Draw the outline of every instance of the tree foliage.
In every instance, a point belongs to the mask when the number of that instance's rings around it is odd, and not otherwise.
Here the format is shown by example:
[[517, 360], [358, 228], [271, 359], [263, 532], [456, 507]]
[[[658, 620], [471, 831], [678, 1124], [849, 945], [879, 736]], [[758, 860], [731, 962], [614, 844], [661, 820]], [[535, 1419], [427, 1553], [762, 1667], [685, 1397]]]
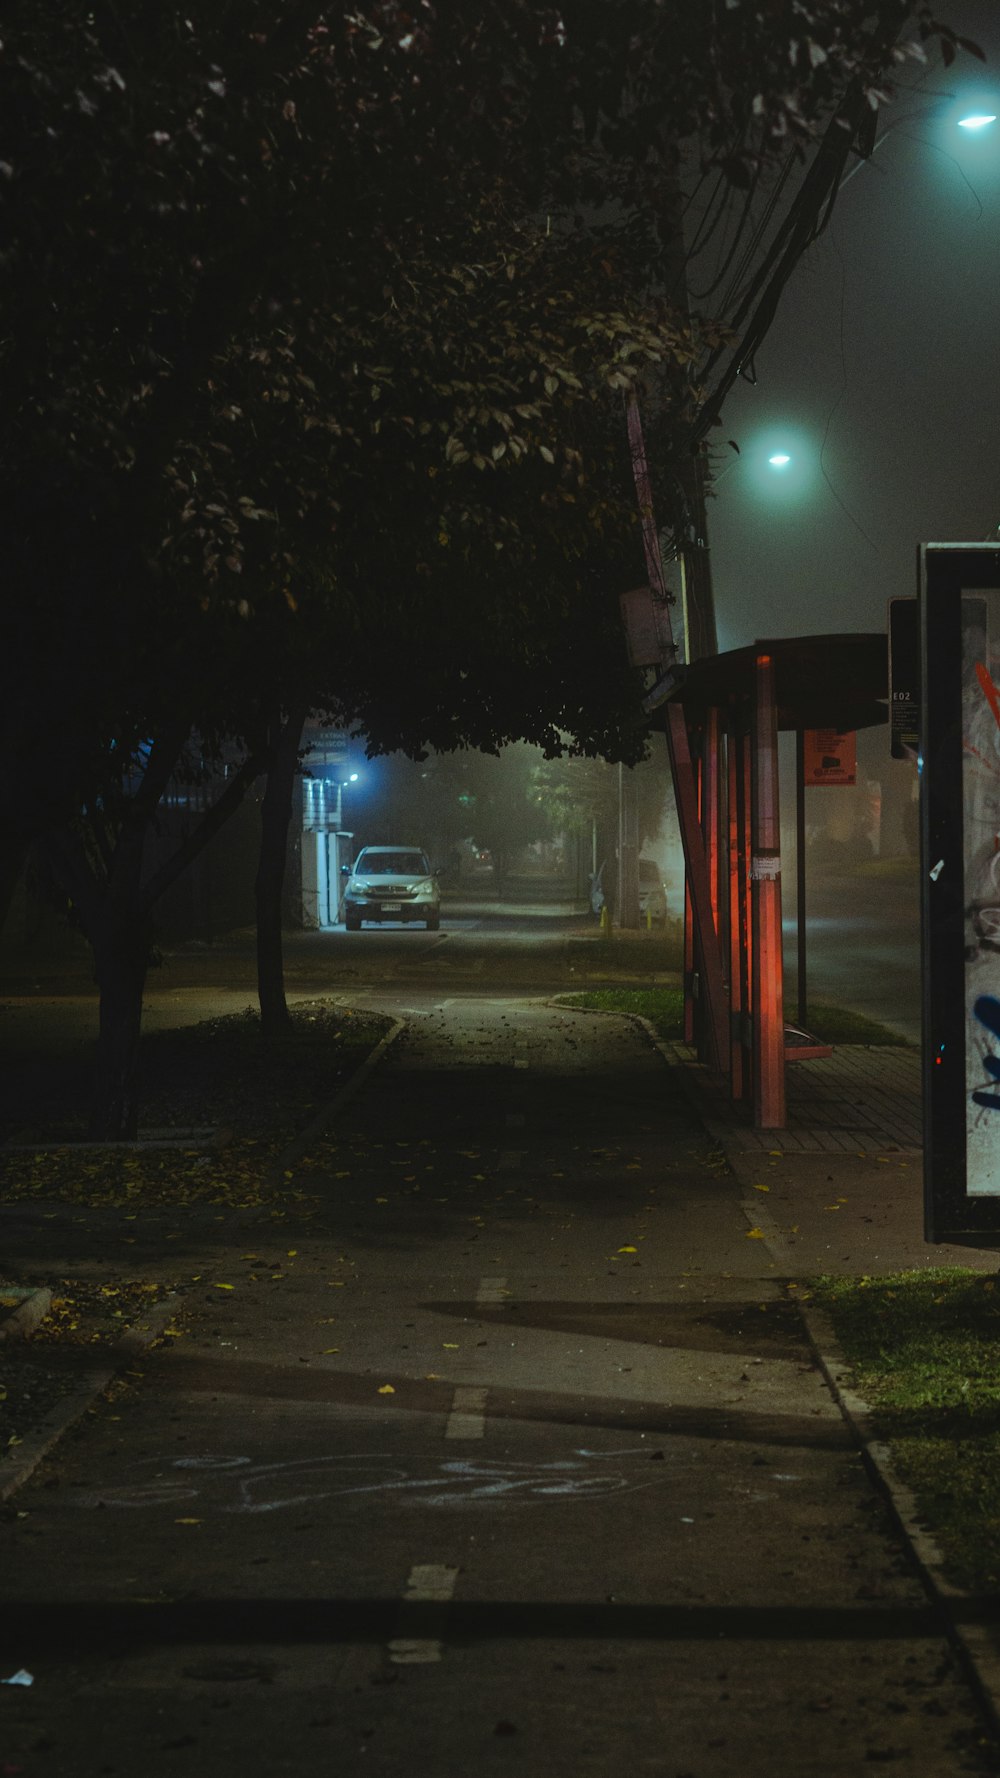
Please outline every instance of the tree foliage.
[[[364, 725], [376, 747], [493, 746], [513, 737], [636, 758], [635, 681], [624, 660], [614, 595], [642, 573], [620, 401], [637, 382], [647, 388], [650, 456], [669, 466], [702, 399], [698, 369], [724, 338], [718, 320], [688, 314], [678, 295], [678, 167], [682, 155], [740, 185], [791, 149], [804, 156], [848, 90], [851, 129], [883, 98], [908, 7], [899, 0], [704, 0], [568, 0], [562, 7], [531, 0], [360, 0], [350, 13], [303, 0], [251, 0], [237, 9], [168, 0], [7, 0], [0, 46], [0, 398], [0, 474], [4, 487], [0, 819], [10, 852], [44, 832], [104, 950], [134, 977], [154, 885], [142, 876], [143, 841], [161, 788], [185, 766], [192, 733], [208, 761], [236, 745], [247, 771], [286, 710], [306, 704]], [[918, 37], [941, 35], [926, 5], [917, 8]], [[676, 478], [663, 477], [666, 522]]]
[[[134, 703], [147, 731], [182, 689], [206, 733], [240, 697], [260, 661], [272, 687], [331, 650], [326, 691], [354, 703], [375, 728], [388, 712], [379, 688], [387, 650], [412, 661], [426, 623], [454, 625], [467, 672], [488, 676], [505, 637], [513, 646], [488, 702], [500, 734], [538, 727], [533, 683], [518, 706], [519, 657], [532, 648], [556, 670], [573, 613], [597, 614], [609, 579], [627, 571], [629, 495], [615, 394], [638, 376], [658, 382], [663, 451], [699, 394], [693, 369], [719, 336], [667, 300], [678, 212], [673, 180], [681, 150], [739, 182], [794, 143], [802, 153], [850, 84], [878, 105], [908, 8], [897, 0], [814, 0], [807, 6], [608, 0], [600, 7], [500, 0], [409, 6], [378, 0], [336, 14], [293, 0], [244, 8], [10, 0], [0, 55], [0, 203], [4, 227], [3, 472], [13, 515], [4, 538], [12, 581], [10, 734], [22, 733], [41, 694], [78, 738], [97, 713], [118, 737]], [[586, 685], [596, 744], [605, 744], [628, 679], [615, 672]], [[453, 736], [473, 711], [450, 713], [455, 666], [422, 699]], [[395, 685], [387, 742], [427, 739]], [[587, 725], [570, 687], [553, 720]], [[231, 618], [258, 626], [248, 658]], [[940, 31], [923, 5], [916, 22], [924, 39]]]

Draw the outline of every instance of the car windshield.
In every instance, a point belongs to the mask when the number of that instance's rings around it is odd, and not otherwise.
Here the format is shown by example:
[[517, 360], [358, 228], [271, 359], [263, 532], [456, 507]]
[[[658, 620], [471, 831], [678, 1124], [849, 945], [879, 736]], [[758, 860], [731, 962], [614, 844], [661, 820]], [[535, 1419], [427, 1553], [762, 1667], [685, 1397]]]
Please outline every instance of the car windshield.
[[418, 850], [375, 850], [367, 849], [360, 854], [355, 866], [355, 873], [371, 876], [384, 875], [405, 876], [429, 875], [429, 866], [426, 856]]

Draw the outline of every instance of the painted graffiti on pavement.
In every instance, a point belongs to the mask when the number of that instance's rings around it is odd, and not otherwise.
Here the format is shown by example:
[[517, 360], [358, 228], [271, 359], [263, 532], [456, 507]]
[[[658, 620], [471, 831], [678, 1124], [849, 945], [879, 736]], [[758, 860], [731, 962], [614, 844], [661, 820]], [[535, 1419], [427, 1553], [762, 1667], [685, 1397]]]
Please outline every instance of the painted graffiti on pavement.
[[[262, 1514], [300, 1506], [323, 1499], [362, 1496], [388, 1497], [400, 1503], [456, 1508], [483, 1502], [514, 1504], [578, 1500], [648, 1487], [663, 1478], [664, 1467], [655, 1475], [609, 1467], [611, 1461], [627, 1456], [650, 1457], [648, 1448], [603, 1454], [581, 1448], [566, 1458], [544, 1463], [452, 1458], [408, 1468], [388, 1454], [336, 1454], [273, 1462], [256, 1462], [247, 1456], [209, 1455], [176, 1458], [143, 1479], [99, 1491], [81, 1492], [76, 1501], [81, 1506], [132, 1509], [179, 1505], [196, 1500], [223, 1513]], [[162, 1460], [153, 1459], [140, 1467], [147, 1471]]]

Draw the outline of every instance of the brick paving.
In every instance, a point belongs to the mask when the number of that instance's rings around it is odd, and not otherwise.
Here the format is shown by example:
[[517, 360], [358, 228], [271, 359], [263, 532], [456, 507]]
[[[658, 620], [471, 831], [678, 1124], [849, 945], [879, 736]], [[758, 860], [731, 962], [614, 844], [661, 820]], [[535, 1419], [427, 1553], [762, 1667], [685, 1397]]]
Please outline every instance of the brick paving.
[[836, 1046], [830, 1056], [787, 1064], [786, 1081], [787, 1126], [781, 1130], [754, 1130], [748, 1107], [732, 1103], [689, 1046], [679, 1043], [667, 1046], [671, 1061], [682, 1070], [699, 1103], [699, 1112], [709, 1132], [723, 1144], [750, 1153], [759, 1150], [788, 1153], [867, 1155], [883, 1152], [917, 1153], [922, 1149], [921, 1054], [916, 1048], [876, 1048], [858, 1045]]

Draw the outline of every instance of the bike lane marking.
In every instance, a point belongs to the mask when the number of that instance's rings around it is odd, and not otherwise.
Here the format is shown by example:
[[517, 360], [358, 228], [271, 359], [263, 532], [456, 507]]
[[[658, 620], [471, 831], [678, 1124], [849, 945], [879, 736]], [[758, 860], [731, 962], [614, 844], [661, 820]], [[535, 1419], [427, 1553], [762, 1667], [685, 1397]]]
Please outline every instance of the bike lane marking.
[[[417, 1564], [410, 1571], [395, 1627], [397, 1633], [388, 1643], [389, 1659], [396, 1664], [427, 1664], [440, 1661], [442, 1657], [443, 1631], [448, 1605], [453, 1597], [459, 1568], [440, 1564]], [[407, 1607], [414, 1604], [437, 1605], [440, 1609], [433, 1617], [440, 1618], [441, 1637], [408, 1637], [400, 1632], [406, 1631], [408, 1614]]]
[[477, 1290], [475, 1301], [477, 1306], [483, 1307], [488, 1306], [492, 1307], [505, 1306], [508, 1299], [508, 1293], [506, 1287], [506, 1277], [482, 1277]]
[[485, 1411], [488, 1393], [486, 1388], [461, 1386], [456, 1388], [451, 1409], [446, 1423], [444, 1435], [446, 1439], [482, 1439], [485, 1433]]

